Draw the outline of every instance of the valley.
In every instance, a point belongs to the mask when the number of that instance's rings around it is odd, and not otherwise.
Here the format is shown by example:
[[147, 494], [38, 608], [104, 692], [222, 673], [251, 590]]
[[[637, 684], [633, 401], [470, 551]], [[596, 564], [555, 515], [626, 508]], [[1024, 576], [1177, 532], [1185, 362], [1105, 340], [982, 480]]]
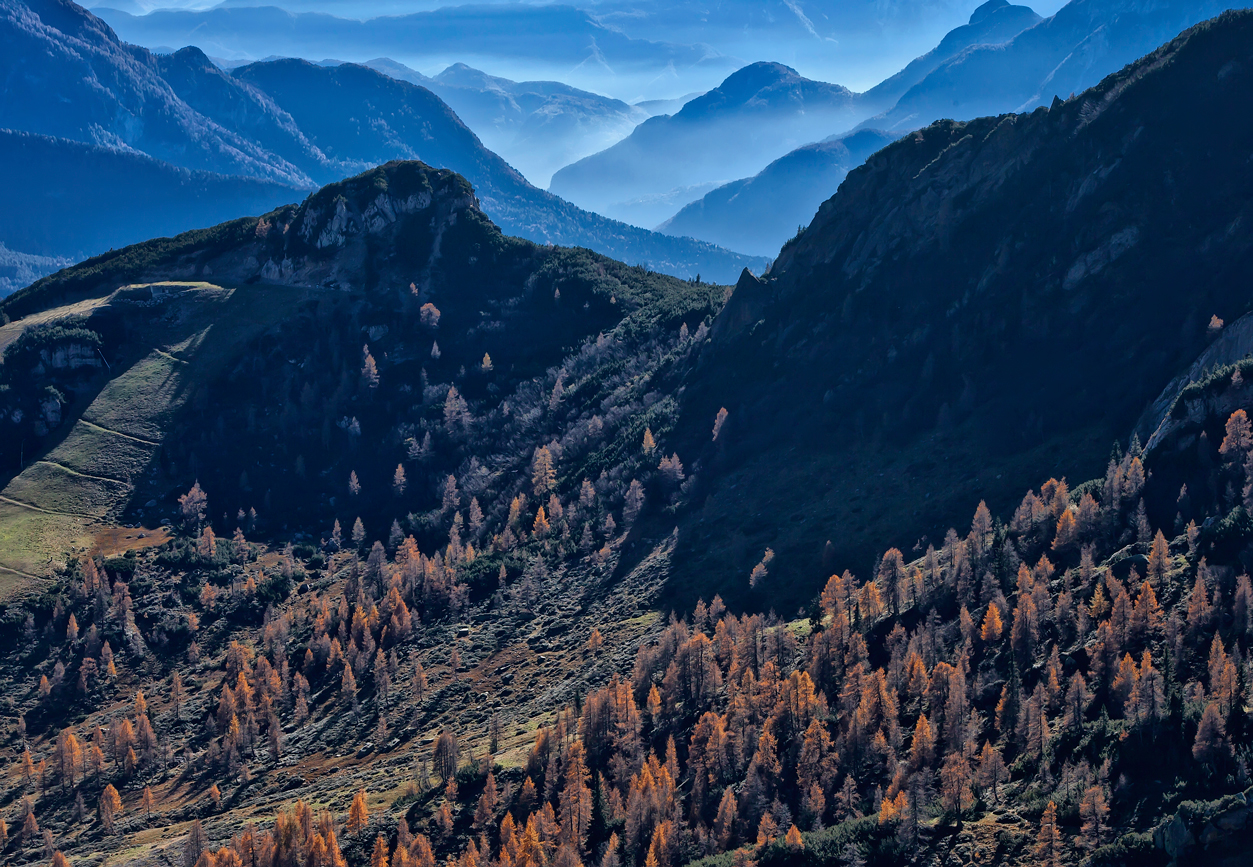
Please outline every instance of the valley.
[[[0, 864], [61, 867], [1236, 867], [1253, 841], [1253, 389], [1253, 163], [1253, 12], [1076, 0], [1047, 15], [997, 0], [962, 13], [933, 50], [862, 92], [810, 78], [783, 62], [741, 63], [666, 113], [560, 82], [504, 77], [468, 64], [419, 68], [378, 50], [377, 18], [348, 33], [369, 64], [279, 56], [227, 64], [228, 45], [138, 48], [103, 22], [155, 28], [242, 21], [258, 55], [266, 26], [329, 27], [336, 4], [92, 13], [66, 0], [0, 0], [0, 158], [5, 172], [0, 322]], [[749, 24], [767, 38], [837, 38], [857, 10], [727, 3], [717, 24], [700, 24], [689, 5], [615, 2], [601, 8], [492, 6], [478, 35], [446, 7], [393, 9], [393, 40], [425, 27], [466, 42], [516, 39], [500, 21], [546, 27], [528, 51], [559, 58], [594, 31], [608, 63], [687, 52], [689, 36]], [[487, 130], [555, 174], [546, 192], [489, 145]], [[622, 139], [562, 167], [558, 145], [582, 148], [615, 123]]]

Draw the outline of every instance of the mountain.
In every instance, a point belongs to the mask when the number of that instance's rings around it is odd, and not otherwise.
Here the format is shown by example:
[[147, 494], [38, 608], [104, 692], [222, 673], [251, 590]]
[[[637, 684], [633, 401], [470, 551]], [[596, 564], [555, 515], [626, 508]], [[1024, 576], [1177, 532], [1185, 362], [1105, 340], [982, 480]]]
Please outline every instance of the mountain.
[[29, 285], [42, 277], [73, 264], [71, 259], [63, 257], [50, 257], [13, 251], [0, 243], [0, 299], [19, 289]]
[[610, 81], [637, 74], [649, 79], [668, 67], [682, 70], [707, 68], [707, 74], [727, 69], [730, 64], [708, 45], [689, 45], [632, 38], [616, 28], [602, 25], [594, 14], [568, 5], [509, 4], [449, 6], [428, 11], [355, 20], [356, 10], [345, 10], [345, 17], [313, 12], [289, 12], [275, 6], [241, 7], [220, 6], [205, 10], [158, 9], [141, 16], [102, 7], [96, 12], [127, 41], [149, 46], [195, 44], [214, 56], [258, 59], [269, 56], [337, 57], [360, 62], [386, 55], [414, 67], [440, 61], [509, 58], [511, 65], [556, 71], [584, 65], [586, 74]]
[[[369, 486], [390, 484], [398, 463], [409, 463], [409, 495], [360, 514], [377, 531], [410, 512], [424, 512], [466, 447], [477, 455], [462, 486], [492, 513], [510, 502], [487, 497], [529, 477], [530, 450], [519, 457], [516, 440], [533, 434], [540, 409], [567, 462], [582, 461], [593, 476], [612, 471], [600, 484], [604, 496], [620, 499], [630, 479], [618, 478], [641, 461], [625, 446], [650, 422], [658, 429], [674, 403], [655, 394], [670, 370], [699, 346], [702, 327], [725, 298], [725, 287], [665, 277], [582, 250], [543, 246], [505, 236], [484, 216], [467, 181], [452, 173], [407, 161], [387, 164], [265, 215], [109, 252], [40, 281], [3, 302], [0, 463], [6, 472], [0, 515], [3, 566], [19, 574], [43, 573], [58, 544], [96, 531], [101, 522], [152, 514], [146, 500], [164, 497], [165, 473], [194, 470], [225, 506], [228, 486], [241, 509], [273, 510], [274, 525], [329, 526], [348, 503], [340, 489], [351, 472]], [[283, 459], [275, 463], [273, 435], [297, 422], [299, 443], [284, 436]], [[264, 411], [277, 387], [292, 397], [281, 415]]]
[[807, 80], [785, 65], [764, 62], [748, 65], [727, 78], [719, 87], [687, 103], [674, 115], [651, 118], [638, 126], [631, 135], [614, 146], [557, 171], [549, 188], [552, 192], [589, 209], [642, 226], [654, 226], [713, 186], [747, 175], [802, 144], [819, 139], [853, 125], [860, 118], [857, 97], [844, 87]]
[[0, 130], [0, 178], [5, 206], [0, 212], [0, 237], [14, 249], [43, 256], [83, 258], [144, 240], [217, 224], [242, 214], [267, 212], [279, 205], [304, 199], [306, 191], [270, 181], [200, 172], [173, 166], [142, 154], [32, 134]]
[[[934, 124], [882, 149], [850, 174], [800, 235], [785, 246], [762, 282], [745, 275], [714, 325], [704, 369], [717, 372], [688, 387], [679, 455], [709, 451], [709, 427], [720, 408], [728, 408], [726, 452], [687, 537], [680, 535], [673, 574], [730, 576], [720, 590], [728, 600], [767, 545], [787, 574], [822, 574], [828, 562], [868, 563], [870, 536], [906, 550], [938, 540], [957, 499], [983, 498], [1000, 514], [1011, 510], [1042, 465], [1080, 480], [1101, 474], [1111, 441], [1127, 436], [1148, 404], [1206, 348], [1210, 317], [1233, 321], [1250, 309], [1242, 277], [1253, 256], [1253, 237], [1243, 230], [1253, 172], [1247, 162], [1253, 127], [1245, 113], [1231, 111], [1253, 69], [1253, 15], [1239, 13], [1199, 26], [1087, 91], [1031, 113]], [[785, 509], [805, 520], [774, 522], [763, 517]], [[684, 592], [710, 596], [704, 580]]]
[[890, 130], [914, 128], [944, 117], [963, 119], [1011, 111], [1025, 111], [1048, 103], [1054, 95], [1067, 96], [1094, 85], [1100, 78], [1129, 63], [1185, 29], [1232, 6], [1224, 0], [1185, 2], [1178, 0], [1072, 0], [1055, 14], [999, 46], [972, 46], [935, 69], [907, 90], [890, 110], [865, 122], [867, 127]]
[[609, 146], [626, 137], [637, 124], [651, 115], [644, 109], [553, 81], [516, 82], [490, 75], [458, 62], [431, 79], [403, 65], [384, 58], [364, 64], [393, 78], [411, 82], [430, 89], [453, 108], [489, 149], [501, 155], [537, 186], [546, 188], [555, 170]]
[[310, 142], [331, 159], [365, 166], [398, 158], [419, 159], [460, 172], [472, 182], [486, 212], [507, 232], [539, 242], [591, 247], [626, 261], [687, 277], [701, 274], [713, 280], [729, 281], [741, 267], [762, 268], [766, 261], [689, 240], [676, 240], [583, 211], [556, 196], [536, 188], [497, 155], [486, 148], [447, 105], [428, 89], [396, 80], [363, 66], [348, 64], [329, 68], [298, 60], [281, 60], [252, 64], [232, 71], [235, 78], [267, 94], [281, 109], [289, 114]]
[[[0, 106], [0, 127], [64, 138], [121, 149], [134, 149], [190, 169], [251, 176], [295, 186], [313, 186], [299, 171], [230, 129], [226, 129], [187, 106], [161, 77], [157, 58], [146, 50], [122, 43], [102, 21], [68, 0], [4, 0], [0, 5], [0, 37], [5, 49], [0, 55], [0, 73], [6, 82], [4, 99]], [[56, 92], [58, 101], [50, 107], [47, 94]]]
[[820, 204], [833, 194], [849, 171], [862, 163], [868, 156], [896, 139], [896, 135], [865, 130], [802, 147], [773, 162], [755, 176], [724, 185], [685, 207], [657, 228], [659, 232], [695, 238], [762, 255], [772, 255], [790, 238], [811, 221]]
[[[447, 105], [426, 89], [356, 66], [327, 70], [297, 60], [255, 64], [225, 73], [195, 47], [160, 56], [120, 43], [108, 27], [81, 8], [60, 0], [38, 0], [30, 6], [10, 1], [0, 25], [13, 50], [4, 52], [0, 65], [10, 83], [0, 120], [13, 128], [143, 153], [195, 172], [214, 165], [229, 174], [282, 183], [301, 192], [276, 195], [277, 187], [257, 187], [246, 181], [224, 186], [203, 178], [195, 182], [234, 190], [219, 208], [167, 221], [140, 221], [143, 233], [167, 234], [232, 215], [264, 211], [283, 201], [297, 201], [307, 189], [394, 159], [418, 157], [462, 172], [474, 182], [490, 211], [512, 232], [543, 242], [578, 244], [606, 250], [623, 259], [682, 274], [730, 281], [742, 267], [763, 268], [765, 260], [649, 233], [580, 210], [534, 187], [483, 145]], [[43, 238], [36, 243], [0, 238], [22, 251], [96, 252], [120, 239], [131, 242], [145, 236], [138, 232], [121, 235], [112, 225], [87, 238]], [[116, 182], [92, 175], [83, 194], [95, 202], [107, 198]], [[33, 224], [47, 226], [57, 212], [55, 200], [37, 204]], [[66, 97], [50, 109], [43, 91], [52, 81]], [[166, 213], [179, 204], [159, 205], [152, 213]], [[253, 189], [268, 191], [258, 197], [243, 191]], [[164, 182], [171, 189], [188, 181]], [[162, 170], [168, 179], [179, 172]]]
[[972, 13], [968, 23], [949, 31], [933, 50], [913, 60], [899, 72], [867, 91], [865, 95], [868, 102], [875, 105], [883, 104], [887, 107], [893, 104], [911, 88], [941, 65], [974, 46], [997, 45], [1004, 43], [1040, 22], [1042, 18], [1027, 6], [1012, 5], [1005, 0], [988, 0]]
[[1247, 643], [1253, 632], [1253, 367], [1250, 293], [1253, 121], [1243, 107], [1253, 78], [1253, 12], [1208, 21], [1077, 96], [1025, 114], [936, 123], [886, 146], [856, 168], [761, 281], [747, 273], [734, 290], [654, 274], [595, 254], [505, 237], [482, 212], [466, 179], [416, 162], [388, 163], [264, 215], [125, 248], [50, 276], [0, 304], [0, 660], [11, 762], [0, 856], [10, 862], [242, 865], [601, 867], [849, 867], [1244, 864], [1253, 835]]

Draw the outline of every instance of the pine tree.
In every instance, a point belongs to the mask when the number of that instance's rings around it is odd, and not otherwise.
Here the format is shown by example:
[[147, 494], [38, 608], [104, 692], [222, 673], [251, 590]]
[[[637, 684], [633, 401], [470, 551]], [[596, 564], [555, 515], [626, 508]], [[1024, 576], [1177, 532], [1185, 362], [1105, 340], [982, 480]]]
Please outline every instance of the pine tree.
[[998, 797], [998, 789], [1000, 784], [1008, 781], [1010, 775], [999, 750], [990, 743], [985, 741], [980, 754], [978, 774], [978, 784], [985, 789], [990, 789], [994, 798]]
[[104, 788], [99, 801], [99, 812], [101, 823], [107, 833], [114, 833], [116, 816], [122, 812], [122, 804], [120, 796], [117, 790], [111, 783]]
[[366, 792], [364, 788], [360, 788], [355, 794], [351, 805], [346, 827], [350, 833], [358, 833], [367, 827], [369, 820], [369, 815]]
[[202, 854], [207, 850], [208, 846], [207, 838], [200, 820], [196, 818], [189, 829], [188, 835], [184, 845], [183, 856], [183, 867], [196, 867]]
[[1102, 786], [1096, 785], [1087, 788], [1081, 800], [1079, 810], [1081, 822], [1081, 831], [1079, 839], [1080, 848], [1094, 850], [1104, 844], [1108, 836], [1108, 818], [1109, 808], [1106, 793]]
[[446, 782], [454, 777], [456, 772], [459, 754], [459, 748], [457, 739], [450, 730], [445, 728], [441, 732], [436, 741], [433, 748], [433, 768], [435, 772], [442, 780]]
[[799, 830], [795, 824], [792, 824], [789, 829], [785, 837], [785, 844], [787, 848], [793, 852], [799, 852], [805, 848], [804, 840]]
[[728, 787], [724, 791], [718, 809], [714, 824], [714, 836], [720, 851], [727, 851], [734, 837], [735, 827], [738, 817], [738, 805], [732, 788]]
[[532, 478], [533, 492], [537, 498], [542, 498], [555, 488], [556, 482], [556, 475], [552, 455], [548, 447], [540, 446], [535, 450], [532, 460]]
[[393, 490], [397, 496], [402, 496], [405, 492], [407, 485], [406, 475], [403, 464], [398, 464], [393, 475]]
[[1159, 590], [1164, 587], [1164, 583], [1170, 563], [1170, 556], [1168, 542], [1159, 528], [1154, 538], [1149, 554], [1146, 577], [1148, 581], [1154, 590]]
[[714, 425], [712, 431], [712, 440], [716, 442], [725, 423], [728, 416], [728, 412], [726, 408], [722, 406], [716, 415]]
[[207, 511], [207, 496], [201, 488], [197, 480], [189, 491], [178, 499], [181, 514], [185, 525], [188, 529], [198, 533]]
[[1227, 739], [1225, 725], [1217, 702], [1209, 702], [1203, 712], [1198, 728], [1192, 751], [1195, 760], [1212, 770], [1219, 768], [1231, 754], [1231, 749]]
[[995, 644], [1000, 640], [1003, 630], [1003, 624], [998, 606], [994, 603], [990, 603], [980, 630], [980, 637], [985, 644]]
[[386, 837], [381, 832], [376, 838], [370, 860], [370, 867], [389, 867], [389, 860], [388, 856], [389, 850]]
[[550, 524], [544, 507], [540, 506], [537, 511], [532, 528], [533, 535], [537, 538], [542, 538], [548, 535], [550, 528]]
[[1056, 804], [1050, 800], [1041, 818], [1040, 830], [1034, 850], [1037, 867], [1061, 867], [1063, 846], [1058, 826]]

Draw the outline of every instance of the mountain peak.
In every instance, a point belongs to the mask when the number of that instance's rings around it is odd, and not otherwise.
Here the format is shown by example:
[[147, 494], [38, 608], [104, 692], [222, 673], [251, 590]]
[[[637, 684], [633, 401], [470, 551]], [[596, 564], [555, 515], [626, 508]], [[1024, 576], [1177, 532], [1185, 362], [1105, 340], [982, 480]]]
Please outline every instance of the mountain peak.
[[762, 61], [753, 63], [738, 70], [730, 75], [715, 90], [723, 94], [728, 101], [739, 102], [745, 101], [761, 90], [781, 83], [795, 81], [803, 78], [793, 69], [783, 64], [775, 62]]
[[998, 9], [1006, 7], [1010, 5], [1008, 0], [987, 0], [972, 13], [968, 24], [975, 25], [982, 21]]

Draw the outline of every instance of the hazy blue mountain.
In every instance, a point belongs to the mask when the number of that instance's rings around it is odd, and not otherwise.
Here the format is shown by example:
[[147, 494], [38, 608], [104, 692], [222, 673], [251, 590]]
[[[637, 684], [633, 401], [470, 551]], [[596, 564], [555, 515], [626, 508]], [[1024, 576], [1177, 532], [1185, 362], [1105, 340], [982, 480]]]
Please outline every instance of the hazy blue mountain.
[[[311, 12], [290, 12], [274, 6], [221, 7], [205, 10], [158, 10], [139, 16], [104, 7], [96, 10], [125, 40], [146, 46], [195, 44], [212, 56], [255, 59], [269, 56], [336, 57], [360, 63], [384, 55], [414, 67], [459, 61], [472, 62], [490, 58], [507, 58], [516, 66], [568, 71], [579, 66], [582, 78], [614, 80], [638, 71], [647, 81], [663, 70], [709, 66], [706, 77], [724, 75], [734, 64], [707, 45], [687, 45], [633, 38], [618, 29], [602, 24], [593, 13], [565, 5], [518, 4], [461, 6], [360, 20]], [[344, 15], [361, 14], [345, 8]]]
[[[63, 206], [53, 196], [29, 201], [30, 212], [8, 208], [25, 222], [0, 232], [0, 240], [23, 252], [87, 252], [263, 210], [298, 199], [315, 184], [394, 159], [416, 158], [466, 174], [475, 184], [486, 210], [511, 232], [536, 241], [585, 246], [677, 275], [732, 280], [743, 267], [764, 268], [765, 259], [742, 256], [701, 243], [646, 232], [587, 213], [533, 186], [476, 138], [450, 107], [429, 90], [354, 64], [328, 70], [300, 60], [253, 64], [226, 74], [196, 48], [161, 57], [120, 43], [107, 26], [73, 3], [41, 0], [29, 7], [5, 0], [0, 25], [11, 50], [0, 52], [0, 68], [7, 72], [8, 96], [0, 106], [0, 125], [93, 143], [135, 156], [142, 152], [189, 170], [215, 165], [238, 177], [227, 180], [180, 174], [171, 166], [143, 165], [166, 179], [127, 184], [130, 163], [115, 163], [83, 175], [80, 155], [62, 148], [42, 157], [45, 173], [82, 179], [82, 199], [98, 206], [81, 208], [65, 229], [57, 220]], [[120, 221], [107, 203], [114, 190], [121, 196], [144, 190], [152, 199], [151, 213]], [[49, 81], [67, 98], [49, 106], [44, 88]], [[184, 222], [168, 223], [168, 210], [187, 206]], [[288, 182], [258, 189], [247, 177]], [[5, 191], [3, 202], [16, 202], [17, 191]], [[73, 186], [63, 191], [73, 202]]]
[[937, 67], [905, 92], [893, 108], [865, 122], [866, 127], [904, 130], [923, 126], [939, 118], [965, 119], [1028, 109], [1049, 103], [1055, 95], [1063, 97], [1091, 86], [1191, 26], [1237, 5], [1229, 0], [1073, 0], [1054, 14], [1000, 46], [974, 46]]
[[683, 108], [690, 101], [702, 95], [702, 92], [693, 92], [677, 98], [663, 99], [641, 100], [633, 103], [635, 107], [642, 109], [651, 117], [655, 116], [675, 114]]
[[[560, 6], [508, 0], [229, 0], [94, 0], [96, 6], [115, 8], [137, 16], [156, 9], [193, 9], [194, 19], [171, 20], [165, 12], [134, 30], [110, 18], [126, 38], [148, 46], [198, 43], [210, 54], [254, 60], [278, 54], [312, 58], [332, 56], [359, 62], [386, 55], [430, 74], [448, 63], [463, 61], [514, 80], [555, 78], [583, 88], [608, 93], [627, 102], [669, 98], [715, 86], [729, 70], [755, 60], [778, 60], [799, 69], [808, 77], [869, 87], [934, 46], [947, 30], [965, 20], [980, 0], [888, 0], [879, 2], [830, 0], [705, 0], [563, 0]], [[328, 24], [329, 15], [343, 19], [406, 18], [416, 13], [429, 15], [435, 24], [430, 39], [420, 33], [391, 33], [382, 21], [368, 26]], [[677, 43], [697, 50], [671, 58], [665, 50], [624, 50], [622, 38], [665, 46]], [[325, 18], [289, 22], [256, 14], [259, 8], [277, 6], [290, 13], [321, 13]], [[698, 62], [708, 49], [739, 62], [711, 69]], [[464, 14], [473, 22], [449, 36], [439, 26]], [[338, 42], [326, 32], [336, 26], [346, 37]], [[261, 28], [239, 24], [240, 20], [266, 23]], [[193, 40], [188, 34], [198, 25], [204, 25]], [[375, 40], [371, 47], [363, 50], [358, 43]], [[485, 39], [465, 38], [482, 30]]]
[[9, 249], [0, 241], [0, 299], [34, 282], [42, 277], [62, 269], [72, 264], [73, 260], [67, 257], [52, 257], [23, 253]]
[[429, 90], [354, 63], [327, 67], [300, 60], [289, 59], [253, 64], [234, 70], [235, 77], [264, 92], [292, 117], [309, 141], [330, 159], [374, 165], [396, 159], [420, 159], [430, 165], [454, 170], [471, 181], [486, 213], [507, 232], [536, 242], [588, 247], [633, 264], [640, 263], [668, 273], [731, 281], [744, 266], [760, 270], [768, 260], [734, 254], [707, 244], [646, 231], [580, 209], [530, 184], [524, 177], [484, 145], [444, 102]]
[[688, 236], [749, 253], [774, 257], [784, 243], [812, 220], [822, 202], [834, 194], [848, 172], [865, 161], [868, 156], [893, 141], [898, 136], [877, 131], [863, 130], [832, 140], [806, 145], [773, 162], [755, 176], [724, 185], [685, 207], [659, 227], [659, 231], [678, 236]]
[[212, 121], [183, 102], [161, 76], [157, 59], [149, 51], [122, 43], [103, 22], [68, 0], [0, 0], [0, 78], [4, 83], [0, 107], [0, 128], [19, 129], [122, 149], [132, 149], [194, 169], [249, 175], [294, 185], [314, 186], [300, 171], [243, 136]]
[[553, 81], [514, 81], [488, 74], [458, 62], [435, 77], [428, 77], [396, 61], [381, 57], [365, 64], [391, 77], [427, 87], [452, 107], [487, 147], [499, 154], [538, 186], [547, 187], [553, 173], [563, 166], [608, 147], [629, 135], [636, 125], [652, 115], [645, 109]]
[[688, 102], [676, 115], [650, 118], [615, 146], [556, 172], [549, 190], [586, 208], [642, 226], [654, 226], [716, 186], [757, 172], [762, 166], [800, 146], [848, 128], [861, 119], [859, 98], [845, 87], [806, 79], [790, 68], [776, 63], [755, 63], [736, 72], [715, 89]]
[[1028, 6], [1012, 5], [1005, 0], [988, 0], [973, 12], [968, 23], [948, 32], [936, 48], [912, 61], [903, 69], [866, 92], [867, 100], [877, 105], [893, 103], [912, 87], [945, 62], [972, 46], [1002, 44], [1043, 20]]
[[293, 165], [316, 184], [324, 184], [361, 170], [364, 163], [330, 159], [311, 143], [292, 118], [266, 94], [244, 80], [221, 69], [196, 47], [187, 47], [171, 54], [157, 55], [155, 61], [163, 78], [181, 99], [204, 116], [246, 138]]
[[155, 237], [169, 236], [192, 229], [210, 226], [236, 217], [264, 213], [279, 205], [303, 200], [307, 191], [265, 180], [195, 171], [170, 165], [143, 154], [28, 133], [0, 130], [0, 229], [0, 241], [11, 249], [41, 256], [81, 258]]

